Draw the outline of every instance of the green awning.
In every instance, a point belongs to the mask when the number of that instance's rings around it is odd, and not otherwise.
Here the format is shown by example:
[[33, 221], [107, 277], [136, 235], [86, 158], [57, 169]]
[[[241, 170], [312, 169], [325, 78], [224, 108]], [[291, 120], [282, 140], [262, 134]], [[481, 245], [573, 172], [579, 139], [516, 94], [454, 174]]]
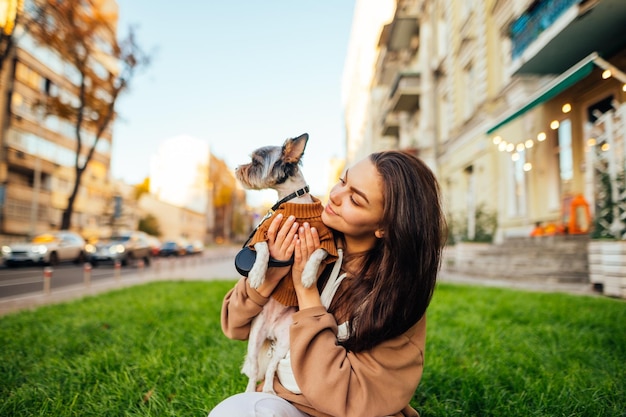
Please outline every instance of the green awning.
[[595, 64], [594, 60], [598, 57], [597, 53], [592, 53], [584, 59], [556, 78], [536, 94], [530, 98], [527, 104], [505, 116], [493, 126], [487, 130], [486, 134], [489, 135], [504, 125], [510, 122], [536, 106], [549, 100], [578, 82], [590, 74]]

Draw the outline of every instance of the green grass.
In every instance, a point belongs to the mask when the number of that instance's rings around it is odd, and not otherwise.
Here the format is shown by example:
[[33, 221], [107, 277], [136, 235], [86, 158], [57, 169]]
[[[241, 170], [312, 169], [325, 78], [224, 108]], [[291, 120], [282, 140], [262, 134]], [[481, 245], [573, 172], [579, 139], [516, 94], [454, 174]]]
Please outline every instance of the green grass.
[[[0, 318], [0, 416], [204, 416], [221, 399], [245, 388], [246, 378], [239, 372], [245, 350], [245, 343], [227, 340], [222, 334], [219, 325], [219, 312], [223, 295], [233, 285], [232, 281], [208, 282], [160, 282], [129, 288], [82, 300], [25, 311]], [[626, 302], [607, 298], [549, 294], [446, 284], [437, 289], [429, 313], [426, 365], [423, 377], [411, 403], [425, 416], [626, 416]]]

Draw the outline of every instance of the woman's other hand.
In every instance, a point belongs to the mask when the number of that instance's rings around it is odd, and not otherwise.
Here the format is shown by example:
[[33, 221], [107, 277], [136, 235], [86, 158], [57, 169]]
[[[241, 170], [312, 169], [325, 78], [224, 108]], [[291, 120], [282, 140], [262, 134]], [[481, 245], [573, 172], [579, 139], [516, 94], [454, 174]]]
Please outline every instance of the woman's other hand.
[[[315, 250], [319, 249], [321, 245], [318, 232], [315, 228], [311, 228], [309, 224], [305, 222], [299, 229], [295, 240], [294, 261], [292, 268], [292, 275], [300, 309], [322, 305], [319, 293], [315, 282], [309, 288], [305, 288], [302, 283], [302, 274], [307, 262]], [[316, 282], [319, 275], [317, 273]]]
[[[294, 253], [296, 236], [298, 229], [298, 224], [295, 220], [295, 216], [289, 216], [281, 226], [283, 215], [279, 213], [272, 220], [267, 232], [269, 253], [271, 258], [282, 261], [291, 259]], [[284, 267], [269, 267], [266, 274], [265, 280], [257, 290], [263, 296], [268, 297], [282, 278], [288, 273], [290, 266]]]

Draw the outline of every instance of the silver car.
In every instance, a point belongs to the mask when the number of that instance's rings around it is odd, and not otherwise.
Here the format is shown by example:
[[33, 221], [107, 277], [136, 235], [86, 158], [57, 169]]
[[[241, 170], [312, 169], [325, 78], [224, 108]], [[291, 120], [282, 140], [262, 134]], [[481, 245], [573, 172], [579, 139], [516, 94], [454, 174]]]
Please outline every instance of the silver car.
[[36, 236], [28, 242], [10, 244], [2, 246], [2, 253], [5, 265], [10, 267], [22, 264], [31, 264], [56, 265], [61, 262], [72, 261], [77, 264], [85, 261], [85, 248], [86, 242], [81, 236], [74, 232], [68, 231], [51, 231]]
[[152, 251], [150, 244], [148, 235], [140, 231], [121, 233], [91, 245], [87, 245], [88, 261], [95, 267], [102, 263], [115, 263], [119, 261], [122, 266], [133, 264], [140, 260], [144, 262], [144, 266], [149, 266], [151, 261]]

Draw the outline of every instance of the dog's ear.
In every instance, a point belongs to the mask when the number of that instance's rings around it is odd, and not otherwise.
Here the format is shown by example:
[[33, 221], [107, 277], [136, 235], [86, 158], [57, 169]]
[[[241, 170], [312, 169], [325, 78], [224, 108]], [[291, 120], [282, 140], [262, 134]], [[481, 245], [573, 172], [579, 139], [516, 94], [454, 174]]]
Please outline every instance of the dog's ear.
[[308, 133], [305, 133], [295, 138], [291, 138], [286, 140], [282, 148], [282, 158], [285, 163], [291, 163], [298, 164], [303, 154], [309, 137]]

